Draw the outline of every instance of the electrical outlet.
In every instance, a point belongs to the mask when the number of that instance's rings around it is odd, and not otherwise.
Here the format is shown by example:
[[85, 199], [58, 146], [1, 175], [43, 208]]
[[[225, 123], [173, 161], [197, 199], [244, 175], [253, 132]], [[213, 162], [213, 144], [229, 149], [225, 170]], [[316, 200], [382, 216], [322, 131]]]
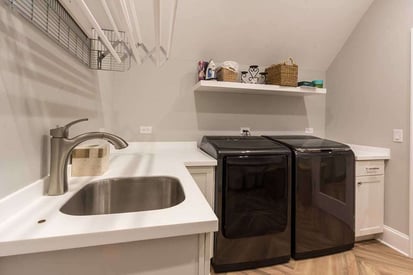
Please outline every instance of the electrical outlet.
[[250, 128], [248, 127], [241, 127], [240, 130], [240, 134], [243, 135], [244, 134], [245, 136], [246, 133], [250, 133]]
[[403, 129], [393, 129], [393, 142], [399, 142], [399, 143], [403, 142]]
[[305, 128], [305, 133], [308, 134], [313, 134], [314, 133], [314, 129], [312, 128]]
[[140, 134], [152, 134], [152, 126], [140, 126]]

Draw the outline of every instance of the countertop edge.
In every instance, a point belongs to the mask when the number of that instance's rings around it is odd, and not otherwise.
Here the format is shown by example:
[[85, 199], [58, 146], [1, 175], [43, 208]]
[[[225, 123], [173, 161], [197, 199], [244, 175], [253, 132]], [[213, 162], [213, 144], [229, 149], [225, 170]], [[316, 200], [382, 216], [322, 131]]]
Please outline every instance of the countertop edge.
[[194, 222], [188, 223], [162, 226], [155, 229], [153, 227], [128, 229], [111, 231], [62, 236], [57, 236], [40, 239], [34, 239], [5, 242], [0, 243], [0, 257], [20, 255], [44, 252], [91, 247], [106, 245], [132, 242], [156, 239], [201, 234], [208, 232], [213, 232], [217, 230], [218, 224], [218, 220], [209, 220], [207, 221]]
[[391, 159], [391, 150], [388, 148], [380, 147], [376, 147], [363, 145], [351, 144], [346, 144], [351, 148], [355, 155], [355, 159], [358, 160], [387, 160]]
[[356, 156], [355, 160], [390, 160], [390, 157], [385, 155], [377, 155], [373, 156]]

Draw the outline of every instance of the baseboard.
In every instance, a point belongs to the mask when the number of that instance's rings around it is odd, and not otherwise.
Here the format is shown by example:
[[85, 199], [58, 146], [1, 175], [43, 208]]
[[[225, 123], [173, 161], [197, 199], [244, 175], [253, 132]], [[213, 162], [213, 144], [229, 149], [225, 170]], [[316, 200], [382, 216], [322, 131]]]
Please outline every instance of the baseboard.
[[378, 239], [381, 238], [382, 233], [377, 233], [379, 234], [372, 234], [364, 236], [356, 237], [355, 236], [355, 241], [358, 242], [362, 242], [368, 240]]
[[406, 256], [409, 256], [409, 250], [410, 243], [409, 236], [403, 233], [388, 226], [384, 225], [383, 229], [383, 233], [382, 235], [378, 240], [382, 243], [399, 252]]

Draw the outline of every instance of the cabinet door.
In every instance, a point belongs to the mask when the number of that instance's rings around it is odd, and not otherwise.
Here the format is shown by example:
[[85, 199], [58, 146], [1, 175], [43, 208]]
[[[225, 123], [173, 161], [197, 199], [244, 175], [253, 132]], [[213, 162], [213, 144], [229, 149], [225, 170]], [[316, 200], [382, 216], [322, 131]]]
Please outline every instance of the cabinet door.
[[384, 206], [384, 176], [365, 176], [361, 177], [356, 177], [356, 214], [355, 212], [356, 220], [356, 237], [379, 233], [383, 232]]

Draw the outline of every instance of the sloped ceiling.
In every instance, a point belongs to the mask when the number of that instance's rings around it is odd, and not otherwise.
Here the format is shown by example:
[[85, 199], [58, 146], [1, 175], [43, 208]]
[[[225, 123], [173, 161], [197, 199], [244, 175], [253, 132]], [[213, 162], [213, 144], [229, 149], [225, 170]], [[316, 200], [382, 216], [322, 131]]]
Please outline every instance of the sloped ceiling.
[[[234, 60], [242, 64], [269, 64], [278, 62], [292, 56], [301, 67], [308, 70], [325, 71], [338, 53], [352, 31], [370, 5], [374, 0], [262, 0], [256, 1], [248, 0], [179, 0], [174, 39], [172, 47], [171, 58], [179, 58], [193, 61], [212, 58], [219, 61], [228, 60]], [[149, 48], [153, 47], [154, 33], [152, 0], [135, 1], [144, 42]], [[88, 0], [87, 3], [102, 26], [111, 29], [110, 25], [100, 5], [100, 1]], [[169, 15], [171, 1], [163, 0], [162, 18], [163, 22], [162, 41], [166, 41], [168, 29]], [[113, 9], [115, 18], [121, 29], [126, 30], [124, 20], [117, 0], [106, 0]], [[77, 9], [76, 1], [62, 0], [81, 22], [86, 22]], [[83, 23], [85, 29], [91, 29], [90, 25]]]

